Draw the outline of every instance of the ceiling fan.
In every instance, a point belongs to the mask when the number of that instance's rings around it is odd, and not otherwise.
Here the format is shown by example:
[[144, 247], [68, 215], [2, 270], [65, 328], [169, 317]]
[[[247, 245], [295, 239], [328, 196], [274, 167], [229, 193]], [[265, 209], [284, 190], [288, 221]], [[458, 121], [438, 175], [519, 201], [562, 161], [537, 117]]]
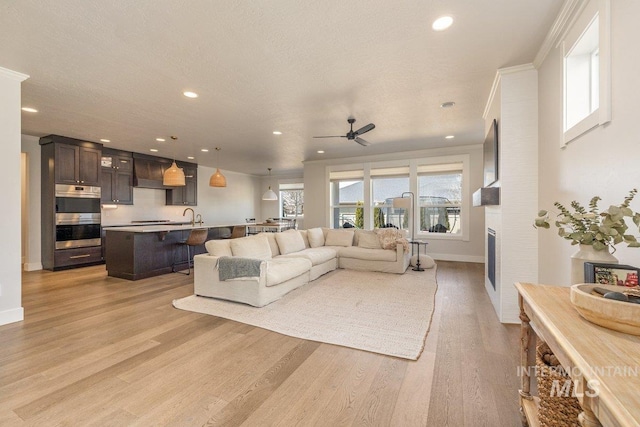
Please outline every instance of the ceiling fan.
[[328, 138], [341, 137], [346, 138], [349, 140], [353, 140], [362, 146], [366, 146], [370, 144], [369, 142], [361, 138], [359, 136], [374, 129], [375, 125], [371, 123], [357, 130], [353, 131], [353, 124], [356, 120], [350, 117], [347, 121], [350, 125], [350, 131], [346, 135], [334, 136], [314, 136], [314, 138]]

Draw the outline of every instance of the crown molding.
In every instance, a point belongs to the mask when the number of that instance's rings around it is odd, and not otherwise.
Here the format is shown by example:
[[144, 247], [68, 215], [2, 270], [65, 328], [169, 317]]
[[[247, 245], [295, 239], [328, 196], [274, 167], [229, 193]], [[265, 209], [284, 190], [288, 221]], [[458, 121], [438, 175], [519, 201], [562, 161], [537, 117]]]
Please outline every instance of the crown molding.
[[11, 79], [16, 81], [21, 82], [29, 78], [30, 76], [25, 74], [8, 69], [1, 67], [0, 68], [0, 77], [3, 77]]
[[493, 102], [502, 77], [502, 76], [525, 71], [535, 70], [536, 68], [533, 63], [524, 64], [515, 66], [502, 68], [497, 70], [484, 111], [482, 117], [486, 120], [490, 109]]
[[566, 0], [545, 38], [539, 50], [534, 59], [533, 63], [536, 68], [540, 67], [553, 47], [556, 47], [573, 23], [581, 10], [585, 7], [590, 0]]

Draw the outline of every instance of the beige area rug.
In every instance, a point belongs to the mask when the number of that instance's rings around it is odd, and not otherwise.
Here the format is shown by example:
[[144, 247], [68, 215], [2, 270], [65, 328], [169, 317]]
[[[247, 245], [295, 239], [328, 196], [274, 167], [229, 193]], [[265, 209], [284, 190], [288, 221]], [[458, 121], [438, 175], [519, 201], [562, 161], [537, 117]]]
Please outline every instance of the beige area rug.
[[416, 273], [410, 269], [403, 275], [347, 270], [336, 270], [286, 295], [281, 299], [262, 308], [195, 295], [172, 301], [175, 308], [212, 315], [248, 324], [294, 337], [349, 347], [407, 359], [416, 360], [422, 352], [434, 309], [435, 295], [437, 288], [435, 268]]

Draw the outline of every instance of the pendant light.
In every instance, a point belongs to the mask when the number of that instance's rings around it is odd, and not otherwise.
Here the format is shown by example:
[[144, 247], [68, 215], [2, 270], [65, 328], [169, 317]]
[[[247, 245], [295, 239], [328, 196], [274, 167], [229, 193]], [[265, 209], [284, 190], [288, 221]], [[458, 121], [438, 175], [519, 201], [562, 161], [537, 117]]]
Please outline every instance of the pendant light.
[[[166, 186], [176, 187], [179, 186], [186, 186], [185, 175], [183, 169], [178, 167], [174, 158], [173, 162], [170, 168], [166, 169], [163, 175], [163, 185]], [[176, 136], [171, 136], [171, 138], [174, 142], [178, 139]]]
[[[263, 194], [262, 199], [264, 201], [274, 201], [278, 200], [277, 194], [271, 189], [271, 186], [269, 186], [269, 189]], [[269, 174], [269, 180], [271, 177], [271, 172], [272, 168], [268, 168]]]
[[[217, 167], [216, 171], [210, 178], [209, 185], [212, 187], [226, 187], [227, 185], [226, 181], [226, 177], [222, 174], [219, 168]], [[219, 165], [219, 152], [222, 148], [217, 147], [215, 148], [217, 157], [216, 162], [217, 165]]]

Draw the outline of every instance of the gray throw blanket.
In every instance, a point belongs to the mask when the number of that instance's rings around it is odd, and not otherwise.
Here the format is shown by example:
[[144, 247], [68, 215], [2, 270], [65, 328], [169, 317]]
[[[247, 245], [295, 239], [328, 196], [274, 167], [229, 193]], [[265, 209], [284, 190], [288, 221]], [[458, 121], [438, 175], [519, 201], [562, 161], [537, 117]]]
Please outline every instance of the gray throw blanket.
[[218, 260], [217, 266], [219, 271], [219, 279], [223, 281], [226, 280], [243, 277], [256, 277], [260, 276], [260, 265], [263, 260], [247, 258], [222, 256]]

